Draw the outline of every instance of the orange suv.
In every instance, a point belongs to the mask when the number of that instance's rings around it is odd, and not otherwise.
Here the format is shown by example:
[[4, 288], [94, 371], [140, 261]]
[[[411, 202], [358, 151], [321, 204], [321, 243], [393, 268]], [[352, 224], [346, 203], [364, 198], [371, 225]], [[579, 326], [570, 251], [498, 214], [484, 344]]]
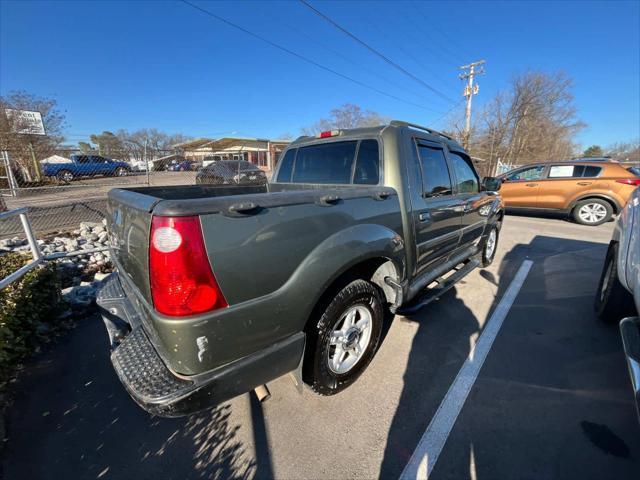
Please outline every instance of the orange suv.
[[526, 165], [499, 176], [503, 182], [500, 192], [507, 209], [546, 210], [562, 211], [571, 215], [579, 223], [586, 225], [599, 225], [607, 221], [624, 207], [634, 189], [640, 186], [640, 178], [617, 162], [613, 161], [580, 161], [555, 162]]

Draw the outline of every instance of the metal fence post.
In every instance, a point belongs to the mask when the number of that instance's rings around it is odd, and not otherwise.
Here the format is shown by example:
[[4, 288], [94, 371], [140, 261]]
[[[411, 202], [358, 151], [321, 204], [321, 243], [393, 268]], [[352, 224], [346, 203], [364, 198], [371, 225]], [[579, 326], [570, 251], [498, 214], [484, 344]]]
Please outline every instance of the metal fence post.
[[34, 261], [39, 261], [42, 257], [39, 246], [36, 240], [30, 223], [27, 217], [26, 213], [20, 213], [19, 216], [24, 230], [29, 244], [31, 249]]
[[11, 167], [8, 151], [4, 150], [2, 152], [2, 158], [5, 168], [7, 181], [9, 185], [10, 192], [13, 197], [17, 196], [17, 192], [18, 186]]

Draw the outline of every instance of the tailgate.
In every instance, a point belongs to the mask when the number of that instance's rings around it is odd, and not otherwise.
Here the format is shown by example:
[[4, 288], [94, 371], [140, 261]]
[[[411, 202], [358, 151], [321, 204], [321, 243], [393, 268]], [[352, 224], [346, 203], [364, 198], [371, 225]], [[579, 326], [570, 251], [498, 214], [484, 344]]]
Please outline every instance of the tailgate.
[[109, 234], [109, 242], [113, 259], [120, 273], [126, 276], [132, 285], [139, 290], [143, 297], [150, 303], [151, 298], [150, 293], [148, 269], [148, 247], [152, 207], [162, 199], [156, 197], [128, 190], [114, 189], [108, 193], [108, 205], [107, 226]]

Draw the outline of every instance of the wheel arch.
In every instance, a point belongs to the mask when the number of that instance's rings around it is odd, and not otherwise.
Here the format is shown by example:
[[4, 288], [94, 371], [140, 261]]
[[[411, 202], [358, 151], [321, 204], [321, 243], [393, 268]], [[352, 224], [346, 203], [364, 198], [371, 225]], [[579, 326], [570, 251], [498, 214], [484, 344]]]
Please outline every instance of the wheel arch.
[[614, 198], [610, 196], [605, 194], [595, 193], [587, 194], [578, 197], [571, 202], [568, 209], [570, 213], [574, 210], [577, 204], [585, 200], [596, 199], [603, 200], [610, 204], [613, 210], [613, 214], [618, 214], [621, 210], [619, 203]]

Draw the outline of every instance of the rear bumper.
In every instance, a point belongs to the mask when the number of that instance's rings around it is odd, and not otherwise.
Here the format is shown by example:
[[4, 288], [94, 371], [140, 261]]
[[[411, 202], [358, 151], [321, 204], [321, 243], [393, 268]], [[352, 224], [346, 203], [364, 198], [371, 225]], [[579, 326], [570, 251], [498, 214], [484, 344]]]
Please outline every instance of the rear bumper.
[[276, 343], [265, 349], [205, 373], [191, 376], [180, 375], [173, 372], [163, 362], [141, 324], [137, 321], [138, 315], [122, 289], [116, 273], [107, 278], [98, 294], [97, 301], [112, 344], [111, 361], [120, 380], [133, 399], [143, 408], [153, 414], [166, 417], [184, 416], [207, 408], [249, 391], [258, 386], [296, 369], [303, 354], [305, 336], [300, 332]]
[[639, 419], [640, 419], [640, 317], [627, 317], [621, 321], [620, 328], [624, 349], [630, 376]]

